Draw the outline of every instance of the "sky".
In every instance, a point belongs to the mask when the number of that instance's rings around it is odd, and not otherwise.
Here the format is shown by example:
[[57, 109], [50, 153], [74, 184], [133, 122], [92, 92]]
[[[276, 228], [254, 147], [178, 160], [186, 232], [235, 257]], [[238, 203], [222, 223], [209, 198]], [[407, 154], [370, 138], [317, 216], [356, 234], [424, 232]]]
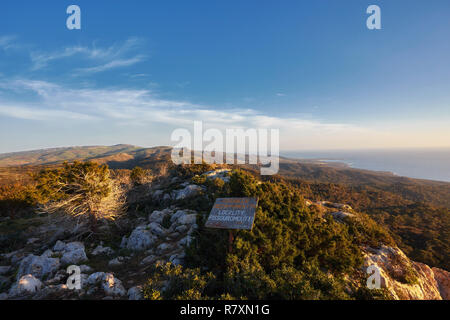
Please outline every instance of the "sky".
[[[132, 144], [146, 147], [175, 144], [170, 139], [172, 131], [181, 127], [193, 131], [193, 120], [202, 120], [205, 128], [265, 128], [280, 129], [280, 150], [370, 149], [381, 148], [450, 147], [450, 2], [446, 0], [423, 1], [333, 0], [300, 1], [230, 0], [105, 1], [101, 0], [42, 1], [4, 0], [0, 17], [0, 153], [62, 146]], [[81, 30], [70, 30], [66, 28], [67, 7], [73, 3], [81, 7]], [[366, 8], [374, 3], [381, 8], [381, 30], [368, 30]]]

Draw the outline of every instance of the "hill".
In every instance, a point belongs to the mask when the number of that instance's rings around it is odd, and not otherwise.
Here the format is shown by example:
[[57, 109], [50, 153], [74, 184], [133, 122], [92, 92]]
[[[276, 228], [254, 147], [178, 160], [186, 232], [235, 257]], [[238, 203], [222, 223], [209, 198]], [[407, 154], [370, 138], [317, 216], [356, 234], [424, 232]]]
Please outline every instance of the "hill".
[[[287, 181], [263, 181], [244, 170], [215, 170], [209, 165], [173, 166], [164, 175], [154, 176], [148, 182], [137, 184], [131, 180], [132, 175], [112, 175], [109, 181], [107, 168], [91, 163], [77, 163], [41, 173], [36, 195], [51, 197], [54, 205], [68, 204], [68, 198], [77, 199], [76, 207], [81, 208], [80, 197], [89, 197], [91, 188], [103, 188], [105, 183], [119, 182], [126, 194], [127, 209], [113, 221], [102, 219], [92, 223], [89, 216], [69, 217], [74, 211], [61, 211], [57, 214], [36, 211], [28, 217], [1, 217], [0, 222], [0, 299], [180, 299], [280, 299], [284, 300], [299, 299], [450, 299], [449, 272], [413, 261], [402, 252], [388, 233], [365, 214], [343, 204], [326, 201], [312, 201], [304, 198], [304, 188]], [[256, 197], [259, 199], [253, 230], [236, 230], [230, 244], [228, 230], [205, 228], [205, 223], [215, 199], [223, 197]], [[79, 290], [69, 290], [66, 284], [68, 265], [80, 265], [80, 286]], [[374, 267], [380, 272], [380, 285], [378, 289], [368, 287], [368, 268]], [[91, 183], [88, 191], [74, 195], [74, 191], [87, 182]], [[70, 189], [61, 189], [61, 183], [70, 182]], [[111, 200], [109, 194], [104, 194], [105, 199]]]
[[[318, 201], [324, 199], [335, 202], [349, 204], [356, 210], [367, 213], [376, 221], [387, 228], [396, 240], [400, 248], [415, 260], [446, 269], [450, 263], [450, 234], [450, 183], [399, 177], [389, 173], [350, 168], [340, 163], [325, 163], [316, 161], [281, 158], [279, 175], [264, 177], [263, 180], [276, 181], [284, 181], [300, 189], [305, 198]], [[131, 169], [138, 166], [158, 174], [164, 173], [171, 164], [170, 157], [171, 147], [144, 148], [128, 145], [61, 148], [0, 155], [0, 186], [21, 185], [31, 182], [30, 174], [45, 168], [58, 167], [63, 161], [85, 160], [106, 164], [113, 169]], [[12, 213], [21, 206], [19, 201], [6, 200], [13, 192], [10, 187], [3, 187], [0, 201], [9, 207], [14, 204]], [[258, 169], [254, 166], [239, 166], [258, 176]], [[21, 190], [17, 186], [12, 190]]]

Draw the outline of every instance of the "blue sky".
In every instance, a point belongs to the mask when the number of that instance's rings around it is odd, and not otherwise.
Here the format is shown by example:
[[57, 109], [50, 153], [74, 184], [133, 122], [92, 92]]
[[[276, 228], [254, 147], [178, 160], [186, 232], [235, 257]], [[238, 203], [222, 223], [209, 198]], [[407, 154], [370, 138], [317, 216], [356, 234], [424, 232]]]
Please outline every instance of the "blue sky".
[[[102, 1], [15, 1], [2, 1], [0, 19], [0, 152], [6, 152], [57, 146], [129, 143], [143, 146], [170, 145], [170, 134], [176, 127], [192, 128], [192, 120], [203, 120], [206, 126], [219, 128], [240, 127], [281, 128], [281, 150], [424, 147], [450, 147], [450, 5], [449, 1], [282, 1]], [[371, 4], [380, 5], [382, 15], [382, 30], [367, 30], [365, 9]], [[82, 30], [66, 29], [66, 8], [73, 3], [79, 5], [82, 12]]]

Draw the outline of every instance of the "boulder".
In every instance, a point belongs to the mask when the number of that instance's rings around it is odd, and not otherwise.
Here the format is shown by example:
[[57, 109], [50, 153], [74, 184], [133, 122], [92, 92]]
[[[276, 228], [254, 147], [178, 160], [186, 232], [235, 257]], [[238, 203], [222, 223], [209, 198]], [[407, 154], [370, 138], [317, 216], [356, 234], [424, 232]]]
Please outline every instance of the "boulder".
[[191, 236], [189, 236], [189, 235], [185, 237], [178, 241], [178, 246], [189, 246], [192, 241], [193, 240]]
[[172, 245], [168, 243], [164, 243], [166, 242], [162, 243], [158, 246], [157, 250], [160, 252], [165, 252], [172, 248]]
[[175, 230], [176, 232], [181, 233], [186, 233], [188, 230], [188, 226], [184, 225], [180, 225], [176, 227]]
[[109, 247], [104, 247], [101, 245], [99, 245], [90, 253], [95, 256], [100, 255], [112, 255], [114, 254], [114, 250]]
[[142, 290], [142, 286], [136, 286], [131, 288], [130, 288], [127, 293], [128, 295], [128, 299], [131, 300], [143, 300]]
[[152, 246], [157, 239], [157, 238], [153, 233], [146, 229], [146, 226], [140, 226], [133, 230], [133, 231], [129, 237], [126, 242], [126, 248], [130, 249], [131, 250], [140, 251], [145, 250]]
[[91, 273], [93, 270], [90, 266], [86, 265], [81, 265], [80, 267], [80, 271], [83, 273]]
[[31, 275], [41, 280], [44, 276], [49, 276], [58, 270], [60, 266], [60, 262], [58, 258], [50, 258], [46, 256], [36, 256], [31, 254], [21, 260], [17, 274], [17, 280], [18, 280], [25, 275]]
[[336, 212], [331, 212], [331, 214], [335, 220], [341, 221], [345, 219], [346, 218], [351, 218], [355, 216], [356, 215], [347, 212], [340, 211]]
[[58, 240], [54, 246], [53, 249], [53, 251], [58, 252], [63, 251], [66, 245], [65, 243], [59, 240]]
[[121, 282], [118, 278], [115, 278], [113, 274], [109, 273], [106, 273], [102, 280], [102, 287], [106, 295], [111, 296], [125, 296], [127, 293]]
[[118, 257], [117, 257], [113, 259], [108, 262], [108, 265], [112, 267], [117, 266], [118, 266], [122, 265], [125, 261], [126, 260], [125, 257], [120, 256]]
[[186, 211], [182, 210], [179, 210], [175, 212], [176, 213], [172, 215], [170, 219], [171, 223], [174, 223], [176, 221], [182, 216], [187, 214]]
[[187, 215], [182, 215], [182, 216], [178, 218], [177, 222], [180, 224], [186, 225], [193, 224], [196, 222], [196, 214], [185, 214]]
[[77, 264], [84, 261], [87, 261], [88, 259], [85, 252], [85, 248], [82, 242], [72, 242], [67, 244], [63, 250], [63, 255], [61, 258], [61, 263], [64, 265]]
[[160, 224], [156, 222], [153, 222], [148, 225], [149, 230], [154, 234], [158, 236], [162, 236], [166, 233], [165, 232]]
[[439, 291], [443, 300], [450, 300], [450, 272], [447, 271], [439, 268], [432, 268], [433, 274], [434, 272], [434, 277], [437, 283]]
[[161, 224], [163, 220], [165, 217], [166, 216], [172, 213], [170, 209], [165, 209], [161, 211], [156, 210], [152, 212], [149, 216], [148, 220], [150, 223], [155, 222], [159, 224]]
[[203, 191], [203, 188], [197, 185], [189, 185], [182, 189], [172, 191], [171, 197], [175, 200], [181, 200], [194, 196], [198, 195], [199, 193]]
[[[121, 282], [118, 278], [114, 277], [114, 275], [110, 273], [96, 272], [88, 277], [86, 283], [90, 285], [96, 285], [100, 284], [106, 295], [111, 296], [122, 296], [126, 295], [126, 291]], [[97, 289], [91, 288], [88, 292], [91, 294]]]
[[[412, 261], [397, 247], [389, 247], [384, 245], [379, 248], [364, 248], [363, 252], [365, 257], [363, 270], [366, 271], [369, 266], [375, 267], [379, 271], [381, 288], [385, 288], [392, 299], [401, 300], [440, 300], [442, 299], [435, 276], [432, 269], [428, 266], [424, 264]], [[408, 282], [404, 280], [407, 273], [412, 280]]]
[[217, 170], [209, 171], [203, 174], [208, 179], [214, 180], [215, 179], [219, 179], [225, 182], [229, 182], [230, 178], [229, 176], [228, 176], [231, 171], [231, 169], [219, 169]]
[[42, 282], [31, 274], [30, 274], [22, 276], [16, 283], [15, 283], [11, 289], [10, 288], [9, 295], [10, 297], [19, 296], [26, 294], [31, 294], [35, 293], [41, 289], [42, 287]]
[[103, 272], [97, 272], [92, 274], [88, 277], [86, 282], [91, 285], [93, 285], [98, 283], [102, 280], [105, 275], [105, 273]]

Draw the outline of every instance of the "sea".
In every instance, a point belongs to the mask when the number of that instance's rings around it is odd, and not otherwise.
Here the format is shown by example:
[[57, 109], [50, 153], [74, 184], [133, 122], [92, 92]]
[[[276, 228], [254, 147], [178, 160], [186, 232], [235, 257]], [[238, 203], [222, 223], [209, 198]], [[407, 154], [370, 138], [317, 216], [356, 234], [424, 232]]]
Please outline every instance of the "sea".
[[336, 162], [341, 162], [346, 164], [350, 167], [377, 171], [387, 171], [399, 176], [450, 182], [450, 146], [449, 148], [433, 149], [416, 149], [386, 150], [362, 150], [298, 151], [280, 152], [280, 155], [291, 158]]

